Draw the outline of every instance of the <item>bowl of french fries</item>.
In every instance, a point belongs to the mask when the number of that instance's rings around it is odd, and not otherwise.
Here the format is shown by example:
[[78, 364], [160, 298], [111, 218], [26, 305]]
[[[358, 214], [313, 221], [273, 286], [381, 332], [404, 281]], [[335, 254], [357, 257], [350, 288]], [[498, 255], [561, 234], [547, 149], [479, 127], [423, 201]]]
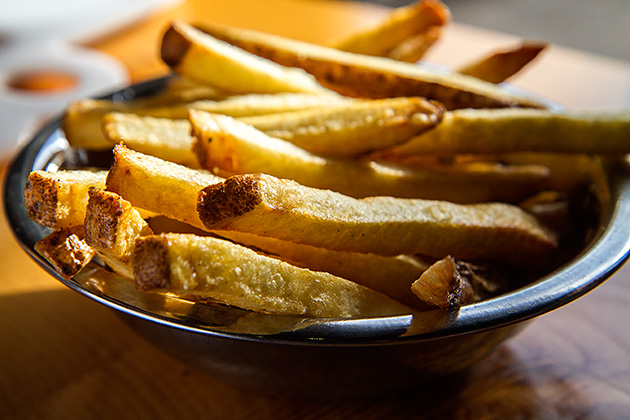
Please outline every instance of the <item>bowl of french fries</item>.
[[530, 320], [574, 300], [596, 287], [624, 263], [630, 250], [630, 212], [628, 167], [630, 112], [595, 114], [569, 112], [500, 84], [534, 58], [544, 46], [524, 44], [519, 49], [446, 73], [417, 62], [451, 18], [441, 2], [426, 1], [395, 9], [381, 25], [327, 47], [253, 31], [211, 24], [172, 23], [162, 38], [161, 57], [174, 74], [132, 86], [97, 99], [77, 100], [35, 135], [16, 156], [5, 179], [5, 210], [15, 236], [35, 261], [71, 289], [113, 309], [154, 345], [233, 384], [267, 392], [375, 394], [400, 390], [463, 371], [522, 329]]

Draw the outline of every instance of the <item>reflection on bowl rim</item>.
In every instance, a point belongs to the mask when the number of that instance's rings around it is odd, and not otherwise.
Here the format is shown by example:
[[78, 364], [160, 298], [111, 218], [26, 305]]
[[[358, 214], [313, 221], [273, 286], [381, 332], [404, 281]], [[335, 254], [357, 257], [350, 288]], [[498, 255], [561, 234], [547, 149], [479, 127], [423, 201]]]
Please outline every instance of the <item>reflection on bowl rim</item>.
[[[277, 341], [297, 343], [304, 340], [324, 344], [344, 343], [348, 344], [380, 341], [423, 340], [491, 329], [528, 320], [562, 306], [582, 296], [610, 277], [625, 261], [630, 253], [630, 230], [602, 228], [590, 247], [567, 264], [548, 275], [517, 290], [473, 304], [464, 306], [443, 326], [437, 330], [414, 332], [414, 316], [408, 315], [363, 319], [314, 320], [297, 329], [282, 334], [265, 336], [244, 334], [188, 325], [183, 321], [145, 311], [106, 296], [100, 296], [74, 281], [62, 278], [33, 249], [34, 243], [41, 238], [46, 229], [28, 219], [23, 203], [22, 191], [30, 170], [43, 168], [54, 152], [62, 152], [65, 144], [54, 137], [61, 123], [61, 117], [57, 117], [40, 130], [17, 154], [6, 174], [4, 196], [5, 213], [14, 234], [21, 246], [32, 258], [66, 286], [90, 298], [118, 311], [166, 326], [197, 333], [232, 337], [249, 340]], [[618, 226], [624, 220], [630, 219], [630, 178], [626, 167], [627, 161], [623, 159], [621, 172], [614, 172], [611, 180], [612, 204], [609, 218], [604, 214], [601, 219], [609, 221], [607, 226]], [[142, 83], [111, 94], [105, 97], [128, 99], [132, 97], [150, 95], [160, 90], [168, 78], [161, 78]]]

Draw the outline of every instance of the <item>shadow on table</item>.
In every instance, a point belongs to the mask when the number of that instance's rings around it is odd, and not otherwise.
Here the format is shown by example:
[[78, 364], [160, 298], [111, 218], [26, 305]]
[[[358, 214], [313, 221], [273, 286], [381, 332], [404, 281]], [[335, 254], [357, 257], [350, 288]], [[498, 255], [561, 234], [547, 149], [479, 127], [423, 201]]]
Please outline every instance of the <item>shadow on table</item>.
[[218, 418], [278, 419], [289, 418], [406, 418], [429, 419], [506, 418], [597, 418], [599, 407], [593, 407], [588, 395], [562, 381], [568, 374], [541, 360], [521, 361], [508, 346], [503, 346], [490, 357], [465, 373], [399, 394], [367, 399], [328, 400], [257, 395], [237, 389], [193, 370], [155, 349], [138, 337], [113, 311], [69, 290], [10, 295], [0, 298], [0, 417], [91, 418], [96, 412], [107, 418]]

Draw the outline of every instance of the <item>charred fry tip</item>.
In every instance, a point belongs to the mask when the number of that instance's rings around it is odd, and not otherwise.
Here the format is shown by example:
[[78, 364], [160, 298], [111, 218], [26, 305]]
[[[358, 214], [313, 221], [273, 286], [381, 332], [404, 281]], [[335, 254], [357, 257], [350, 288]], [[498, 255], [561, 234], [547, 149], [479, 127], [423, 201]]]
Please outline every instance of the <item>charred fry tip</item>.
[[160, 50], [161, 57], [164, 62], [171, 67], [176, 67], [186, 54], [192, 43], [181, 34], [176, 27], [178, 22], [174, 22], [167, 30], [163, 37]]
[[170, 267], [168, 263], [168, 256], [167, 252], [168, 244], [168, 239], [161, 235], [159, 235], [136, 238], [134, 253], [134, 276], [137, 289], [144, 291], [162, 288], [168, 288], [170, 284]]
[[57, 221], [55, 216], [58, 201], [57, 194], [57, 182], [53, 179], [44, 177], [37, 172], [32, 172], [29, 176], [23, 193], [24, 203], [27, 210], [27, 214], [29, 218], [46, 227], [57, 228]]
[[198, 192], [197, 209], [201, 222], [209, 229], [224, 220], [244, 214], [250, 211], [262, 201], [259, 193], [260, 189], [258, 183], [260, 176], [259, 174], [236, 175], [229, 178], [224, 182], [207, 186]]

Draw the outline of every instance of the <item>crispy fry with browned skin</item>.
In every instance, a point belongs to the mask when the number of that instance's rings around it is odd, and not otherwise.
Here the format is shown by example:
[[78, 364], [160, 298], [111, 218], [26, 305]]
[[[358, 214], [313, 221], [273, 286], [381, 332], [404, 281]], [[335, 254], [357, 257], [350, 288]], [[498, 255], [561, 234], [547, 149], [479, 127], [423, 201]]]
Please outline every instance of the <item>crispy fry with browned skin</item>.
[[95, 253], [93, 249], [84, 241], [84, 227], [82, 225], [71, 228], [58, 229], [54, 231], [35, 243], [34, 248], [38, 253], [52, 265], [56, 272], [67, 280], [76, 274], [91, 261]]
[[[495, 85], [472, 77], [456, 74], [446, 75], [419, 65], [383, 58], [345, 52], [332, 48], [308, 43], [259, 32], [204, 23], [196, 26], [207, 34], [284, 66], [301, 68], [314, 76], [322, 85], [343, 95], [354, 97], [373, 98], [380, 98], [406, 96], [419, 96], [439, 101], [448, 109], [467, 108], [489, 108], [519, 106], [542, 107], [540, 103], [509, 94]], [[175, 65], [185, 57], [185, 49], [172, 46], [170, 50], [180, 51], [176, 54], [170, 54], [168, 63]], [[178, 43], [169, 30], [163, 39], [163, 47]]]
[[195, 111], [191, 111], [190, 117], [192, 122], [196, 153], [202, 167], [221, 170], [222, 174], [266, 173], [278, 177], [292, 179], [302, 184], [317, 188], [330, 189], [355, 197], [363, 197], [377, 195], [448, 200], [457, 202], [508, 201], [520, 200], [536, 191], [539, 184], [548, 176], [545, 168], [533, 166], [523, 167], [521, 172], [509, 172], [500, 167], [494, 169], [494, 176], [488, 168], [482, 170], [471, 165], [435, 166], [426, 168], [363, 160], [325, 157], [310, 153], [286, 141], [271, 137], [253, 127], [226, 116]]
[[411, 290], [416, 297], [427, 304], [441, 308], [456, 308], [463, 305], [479, 301], [499, 292], [502, 286], [498, 281], [483, 276], [475, 272], [478, 268], [469, 263], [447, 256], [431, 265], [411, 286]]
[[399, 157], [403, 158], [415, 155], [430, 155], [481, 154], [521, 152], [581, 153], [600, 154], [621, 154], [630, 152], [630, 142], [627, 134], [630, 130], [630, 112], [622, 111], [603, 113], [554, 112], [545, 110], [521, 109], [495, 109], [491, 110], [458, 110], [445, 113], [442, 121], [436, 128], [413, 138], [409, 141], [388, 151], [383, 151], [382, 155], [392, 158]]
[[385, 57], [395, 48], [407, 39], [424, 33], [431, 28], [445, 25], [451, 21], [450, 11], [443, 2], [432, 0], [420, 0], [408, 5], [394, 9], [380, 22], [374, 26], [357, 32], [342, 40], [338, 41], [331, 46], [335, 48], [348, 52]]
[[357, 101], [341, 105], [268, 115], [241, 118], [242, 121], [255, 127], [271, 136], [284, 139], [295, 145], [311, 152], [329, 156], [354, 157], [402, 143], [413, 136], [430, 129], [439, 123], [444, 110], [441, 105], [418, 97], [403, 98]]
[[479, 60], [463, 66], [457, 70], [459, 73], [475, 77], [495, 84], [503, 82], [511, 77], [520, 71], [533, 60], [547, 47], [547, 43], [537, 42], [524, 42], [512, 48], [494, 52], [490, 55]]
[[109, 171], [106, 182], [107, 189], [118, 194], [136, 207], [154, 212], [196, 226], [203, 226], [196, 213], [195, 207], [197, 192], [205, 186], [223, 181], [223, 178], [216, 176], [206, 170], [193, 169], [138, 152], [129, 149], [123, 145], [116, 145], [114, 149], [114, 163]]
[[332, 191], [306, 187], [290, 180], [284, 180], [261, 174], [231, 176], [225, 182], [204, 188], [199, 194], [198, 209], [200, 219], [208, 229], [241, 231], [341, 251], [370, 252], [384, 255], [421, 254], [439, 258], [449, 255], [465, 259], [489, 259], [524, 264], [532, 264], [549, 256], [558, 247], [555, 236], [518, 207], [500, 203], [460, 205], [449, 202], [385, 197], [352, 198]]
[[134, 272], [137, 286], [142, 290], [167, 291], [213, 299], [231, 305], [254, 311], [323, 317], [363, 317], [407, 314], [411, 310], [379, 293], [350, 281], [329, 274], [296, 267], [282, 261], [262, 255], [248, 248], [218, 238], [181, 234], [164, 234], [159, 236], [142, 237], [137, 240], [135, 249]]
[[34, 171], [30, 173], [24, 189], [24, 202], [29, 218], [42, 225], [53, 229], [72, 228], [83, 225], [85, 214], [85, 209], [88, 199], [88, 188], [93, 187], [104, 188], [107, 171], [73, 170], [52, 172], [42, 171]]
[[136, 238], [153, 233], [148, 224], [136, 209], [127, 201], [123, 199], [116, 193], [108, 192], [92, 187], [89, 191], [89, 200], [86, 208], [85, 227], [85, 241], [114, 271], [124, 277], [132, 279], [133, 275], [132, 265], [135, 242]]
[[286, 67], [263, 59], [204, 33], [184, 22], [173, 22], [165, 34], [161, 49], [161, 56], [164, 62], [180, 74], [199, 83], [207, 84], [232, 93], [258, 93], [301, 92], [323, 94], [333, 94], [321, 86], [311, 75], [300, 69]]

